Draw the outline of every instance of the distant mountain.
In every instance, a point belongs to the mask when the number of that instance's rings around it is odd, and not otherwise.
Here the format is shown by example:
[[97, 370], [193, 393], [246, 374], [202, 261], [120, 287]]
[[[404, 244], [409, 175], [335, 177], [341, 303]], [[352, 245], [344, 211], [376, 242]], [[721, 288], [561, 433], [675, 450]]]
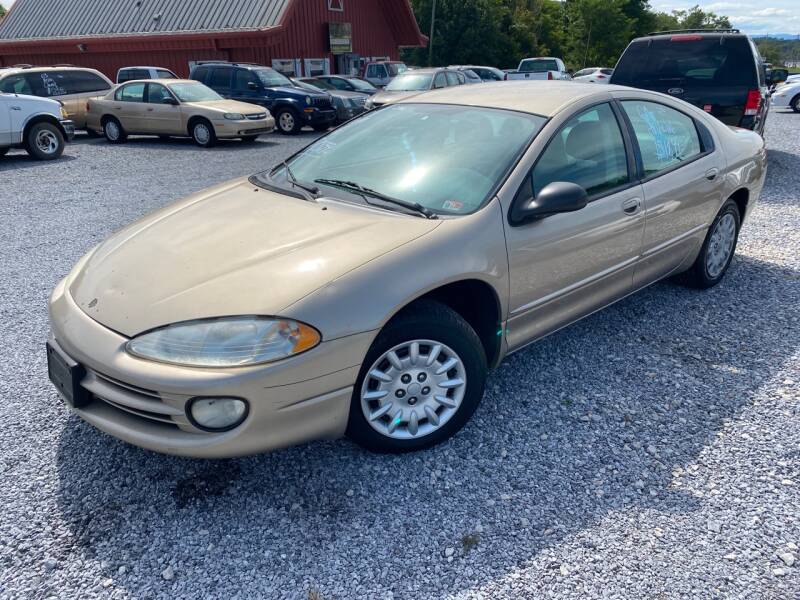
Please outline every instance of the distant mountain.
[[770, 34], [754, 34], [752, 39], [760, 39], [767, 38], [771, 39], [790, 40], [800, 39], [800, 34], [796, 33], [795, 34], [787, 33], [774, 33]]

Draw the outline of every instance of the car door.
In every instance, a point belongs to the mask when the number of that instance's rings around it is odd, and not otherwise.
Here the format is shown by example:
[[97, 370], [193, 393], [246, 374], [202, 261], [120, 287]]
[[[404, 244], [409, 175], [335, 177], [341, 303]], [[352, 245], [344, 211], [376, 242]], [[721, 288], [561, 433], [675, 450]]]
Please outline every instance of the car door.
[[720, 151], [716, 151], [713, 138], [707, 128], [687, 114], [672, 106], [652, 101], [621, 99], [620, 103], [623, 112], [630, 123], [642, 180], [646, 224], [641, 261], [636, 271], [634, 286], [640, 287], [669, 275], [683, 263], [698, 249], [723, 199], [725, 162]]
[[232, 88], [231, 90], [232, 77], [234, 69], [226, 67], [213, 67], [207, 79], [206, 85], [222, 96], [229, 99], [231, 98]]
[[181, 113], [178, 100], [163, 84], [149, 83], [146, 90], [146, 105], [142, 133], [154, 133], [164, 135], [185, 135], [187, 131], [183, 128]]
[[122, 125], [123, 129], [129, 133], [142, 133], [146, 131], [145, 120], [145, 112], [146, 108], [145, 97], [146, 88], [147, 84], [143, 82], [131, 82], [121, 87], [115, 94], [115, 102], [113, 103], [112, 112], [118, 119]]
[[514, 201], [523, 202], [537, 196], [547, 184], [559, 181], [576, 183], [586, 189], [590, 199], [586, 207], [574, 212], [558, 214], [520, 225], [507, 224], [507, 239], [510, 273], [510, 296], [507, 340], [511, 351], [558, 329], [628, 294], [632, 288], [634, 269], [640, 254], [644, 227], [641, 187], [636, 180], [631, 144], [618, 112], [607, 102], [584, 109], [569, 118], [553, 136], [539, 156]]

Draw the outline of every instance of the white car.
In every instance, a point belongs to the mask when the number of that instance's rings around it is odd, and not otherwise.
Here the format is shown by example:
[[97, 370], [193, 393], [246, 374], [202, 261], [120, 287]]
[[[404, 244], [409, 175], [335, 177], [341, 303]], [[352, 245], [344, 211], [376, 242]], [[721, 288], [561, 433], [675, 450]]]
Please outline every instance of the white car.
[[168, 79], [178, 79], [178, 76], [172, 71], [168, 69], [160, 67], [144, 66], [136, 66], [132, 67], [125, 67], [118, 70], [116, 83], [121, 84], [128, 81], [139, 80]]
[[571, 78], [562, 59], [553, 57], [524, 58], [520, 63], [518, 69], [506, 71], [508, 80], [570, 80]]
[[782, 107], [790, 108], [796, 112], [800, 112], [800, 81], [794, 81], [782, 86], [778, 87], [772, 95], [772, 106], [777, 108]]
[[13, 148], [24, 148], [32, 158], [40, 160], [53, 160], [60, 157], [64, 150], [65, 144], [74, 137], [75, 129], [74, 123], [69, 119], [66, 111], [61, 103], [55, 100], [33, 96], [0, 92], [0, 158]]
[[591, 67], [583, 69], [573, 74], [573, 80], [578, 82], [591, 83], [608, 84], [611, 76], [613, 72], [612, 68]]

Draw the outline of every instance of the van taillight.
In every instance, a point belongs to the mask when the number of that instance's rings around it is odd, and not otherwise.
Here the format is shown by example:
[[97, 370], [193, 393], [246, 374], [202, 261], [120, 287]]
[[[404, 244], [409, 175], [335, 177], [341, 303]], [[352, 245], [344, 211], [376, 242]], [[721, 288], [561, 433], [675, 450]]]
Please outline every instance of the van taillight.
[[701, 35], [674, 35], [676, 36], [671, 36], [670, 41], [673, 42], [680, 42], [699, 41], [703, 39]]
[[744, 114], [746, 116], [756, 116], [758, 113], [761, 107], [762, 98], [759, 90], [750, 90], [748, 93]]
[[553, 74], [550, 70], [548, 73], [548, 80], [553, 80]]

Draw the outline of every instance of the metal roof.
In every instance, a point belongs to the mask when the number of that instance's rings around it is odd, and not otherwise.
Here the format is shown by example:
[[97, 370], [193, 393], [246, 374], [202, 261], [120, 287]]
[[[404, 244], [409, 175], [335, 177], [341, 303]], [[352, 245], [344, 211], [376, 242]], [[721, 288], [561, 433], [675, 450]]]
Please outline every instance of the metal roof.
[[279, 26], [291, 0], [17, 0], [8, 14], [0, 23], [0, 41], [103, 37], [121, 35], [141, 35], [256, 30]]

